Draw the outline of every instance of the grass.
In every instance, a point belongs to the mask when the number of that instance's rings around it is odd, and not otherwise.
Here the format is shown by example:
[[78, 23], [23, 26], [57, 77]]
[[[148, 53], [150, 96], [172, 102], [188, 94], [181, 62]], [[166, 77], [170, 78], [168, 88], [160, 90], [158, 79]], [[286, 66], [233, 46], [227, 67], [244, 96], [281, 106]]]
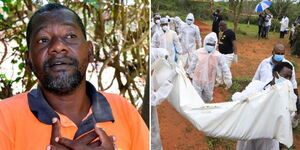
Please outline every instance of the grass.
[[232, 83], [233, 83], [230, 89], [229, 90], [231, 94], [235, 93], [236, 92], [240, 92], [245, 89], [246, 86], [250, 83], [252, 79], [251, 78], [241, 77], [236, 77], [238, 78], [233, 78]]
[[209, 150], [213, 150], [217, 148], [219, 146], [220, 146], [226, 149], [227, 150], [234, 150], [235, 148], [235, 141], [230, 140], [226, 139], [218, 138], [210, 137], [206, 137], [206, 139], [205, 139], [208, 145]]

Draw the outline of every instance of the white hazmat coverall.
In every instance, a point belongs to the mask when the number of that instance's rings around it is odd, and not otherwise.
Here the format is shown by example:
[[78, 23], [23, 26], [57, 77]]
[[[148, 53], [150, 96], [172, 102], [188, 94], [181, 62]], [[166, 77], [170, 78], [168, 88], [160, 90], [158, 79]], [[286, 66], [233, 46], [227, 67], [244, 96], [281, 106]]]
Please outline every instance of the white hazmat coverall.
[[151, 44], [152, 44], [151, 46], [155, 48], [163, 48], [167, 50], [169, 54], [168, 60], [171, 62], [175, 62], [176, 52], [175, 54], [175, 49], [179, 54], [182, 53], [182, 48], [177, 35], [175, 31], [169, 29], [165, 32], [161, 30], [156, 32], [153, 36], [152, 39]]
[[[151, 86], [151, 103], [150, 101], [151, 107], [151, 149], [154, 150], [163, 150], [160, 137], [160, 133], [159, 124], [156, 106], [160, 104], [161, 102], [165, 100], [171, 91], [173, 87], [173, 85], [171, 82], [176, 75], [177, 73], [174, 71], [164, 83], [158, 88], [155, 87], [155, 84], [151, 84], [154, 86]], [[154, 66], [155, 66], [155, 61], [159, 59], [164, 59], [168, 56], [168, 52], [164, 49], [160, 48], [151, 48], [151, 65]], [[150, 80], [153, 81], [155, 80]]]
[[[190, 62], [192, 56], [191, 56], [196, 49], [197, 48], [196, 45], [198, 45], [198, 48], [201, 48], [202, 46], [200, 31], [199, 27], [195, 25], [194, 24], [194, 17], [192, 13], [189, 13], [186, 18], [186, 23], [185, 23], [181, 26], [180, 33], [179, 37], [182, 45], [183, 51], [183, 53], [187, 53], [186, 54], [181, 56], [181, 59], [183, 63], [186, 67], [187, 69]], [[187, 20], [191, 19], [193, 23], [189, 24], [188, 23], [189, 21]]]
[[182, 26], [186, 23], [184, 22], [177, 16], [173, 19], [173, 21], [175, 25], [175, 30], [173, 31], [176, 31], [178, 35], [180, 35]]
[[216, 49], [218, 40], [216, 35], [213, 31], [205, 37], [204, 42], [204, 46], [206, 46], [208, 42], [212, 44], [215, 43], [215, 46], [213, 51], [209, 53], [206, 49], [205, 47], [201, 48], [194, 52], [193, 56], [191, 60], [191, 63], [187, 71], [188, 75], [192, 78], [192, 83], [198, 93], [205, 102], [210, 102], [213, 98], [213, 92], [216, 74], [217, 72], [217, 67], [221, 68], [222, 71], [224, 75], [224, 81], [228, 89], [232, 84], [232, 76], [229, 67], [226, 65], [224, 56], [218, 51], [214, 50]]

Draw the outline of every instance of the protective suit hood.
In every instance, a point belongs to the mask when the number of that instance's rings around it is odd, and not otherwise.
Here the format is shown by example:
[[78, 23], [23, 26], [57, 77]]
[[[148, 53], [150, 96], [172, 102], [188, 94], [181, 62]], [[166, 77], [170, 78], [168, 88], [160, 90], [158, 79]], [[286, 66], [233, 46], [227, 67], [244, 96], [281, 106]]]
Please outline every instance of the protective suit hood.
[[169, 23], [167, 18], [161, 18], [160, 21], [161, 24], [166, 24], [167, 23], [168, 24]]
[[193, 20], [194, 23], [194, 15], [191, 13], [189, 13], [186, 18], [186, 21], [189, 19]]
[[204, 46], [208, 44], [206, 43], [215, 43], [215, 51], [218, 45], [217, 42], [218, 44], [218, 39], [216, 33], [214, 32], [212, 32], [207, 35], [206, 36], [204, 39]]

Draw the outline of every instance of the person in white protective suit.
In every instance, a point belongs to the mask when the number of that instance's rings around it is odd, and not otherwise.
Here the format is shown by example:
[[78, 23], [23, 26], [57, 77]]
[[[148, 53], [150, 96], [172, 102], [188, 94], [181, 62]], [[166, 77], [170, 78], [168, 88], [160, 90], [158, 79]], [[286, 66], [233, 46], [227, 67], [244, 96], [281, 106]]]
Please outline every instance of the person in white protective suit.
[[[253, 80], [245, 89], [244, 91], [235, 93], [232, 97], [232, 100], [235, 101], [242, 100], [251, 95], [258, 92], [262, 91], [271, 87], [271, 85], [282, 82], [285, 80], [291, 80], [293, 67], [290, 63], [286, 62], [279, 62], [273, 69], [273, 78], [268, 81], [270, 82], [265, 82], [257, 80]], [[279, 144], [280, 145], [278, 141], [274, 139], [255, 139], [257, 140], [239, 141], [238, 140], [237, 146], [237, 150], [279, 150], [280, 148]], [[297, 114], [295, 112], [291, 114], [291, 116], [293, 127], [297, 126], [298, 122], [297, 117], [293, 117]], [[296, 97], [296, 95], [292, 92], [291, 91], [291, 96]], [[291, 108], [295, 109], [292, 111], [296, 111], [296, 105], [295, 105]]]
[[172, 19], [174, 24], [175, 25], [174, 30], [179, 36], [181, 32], [180, 32], [182, 27], [185, 23], [179, 18], [181, 17], [176, 16], [176, 17]]
[[187, 71], [188, 75], [192, 80], [192, 83], [198, 93], [205, 102], [210, 102], [213, 98], [213, 92], [217, 68], [218, 66], [222, 71], [224, 75], [224, 81], [227, 87], [227, 90], [232, 84], [232, 76], [229, 67], [226, 65], [224, 56], [218, 51], [216, 51], [218, 41], [216, 33], [212, 32], [205, 37], [204, 42], [204, 47], [199, 49], [193, 53], [190, 66], [189, 67]]
[[202, 47], [202, 41], [199, 27], [195, 25], [194, 24], [195, 18], [194, 20], [194, 15], [191, 13], [189, 13], [186, 18], [186, 23], [184, 23], [181, 27], [179, 37], [182, 45], [183, 51], [186, 54], [181, 56], [182, 61], [184, 66], [185, 66], [185, 69], [187, 69], [191, 59], [193, 51], [194, 51], [197, 49]]
[[[160, 104], [163, 100], [165, 100], [171, 91], [173, 87], [172, 81], [173, 79], [177, 74], [175, 71], [173, 71], [167, 80], [158, 88], [156, 88], [154, 84], [152, 84], [151, 89], [151, 103], [150, 101], [151, 107], [151, 150], [162, 150], [163, 148], [161, 142], [160, 135], [159, 124], [156, 106]], [[152, 48], [151, 51], [151, 64], [154, 65], [154, 62], [158, 59], [167, 59], [168, 55], [168, 53], [165, 49], [159, 48]], [[153, 73], [151, 68], [151, 78]]]
[[176, 29], [176, 25], [175, 18], [171, 18], [173, 17], [169, 18], [169, 24], [170, 30], [172, 30], [176, 32], [177, 34]]
[[158, 31], [153, 35], [151, 43], [151, 47], [158, 48], [163, 48], [167, 50], [169, 54], [168, 60], [171, 62], [176, 62], [178, 58], [177, 57], [176, 53], [179, 54], [183, 53], [182, 52], [182, 48], [177, 35], [176, 32], [169, 29], [169, 24], [167, 18], [162, 18], [161, 21], [161, 25], [160, 23], [162, 30], [160, 31]]
[[160, 22], [161, 16], [157, 13], [155, 13], [153, 17], [153, 22], [151, 22], [151, 38], [154, 34], [154, 33], [161, 30]]

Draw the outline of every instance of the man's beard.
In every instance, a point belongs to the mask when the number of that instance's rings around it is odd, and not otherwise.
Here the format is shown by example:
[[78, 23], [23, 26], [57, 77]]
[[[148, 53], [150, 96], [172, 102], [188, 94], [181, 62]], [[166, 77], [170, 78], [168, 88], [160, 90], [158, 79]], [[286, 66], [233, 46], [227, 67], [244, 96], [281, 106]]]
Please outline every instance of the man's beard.
[[[66, 95], [75, 90], [79, 85], [83, 79], [85, 75], [85, 71], [81, 72], [80, 72], [77, 59], [69, 57], [66, 57], [59, 59], [61, 61], [65, 61], [69, 63], [70, 67], [72, 67], [72, 70], [68, 72], [64, 70], [59, 71], [55, 76], [51, 74], [51, 64], [55, 63], [58, 59], [55, 59], [51, 58], [44, 62], [43, 65], [43, 76], [42, 81], [40, 78], [40, 81], [43, 87], [48, 90], [48, 91], [58, 95]], [[37, 77], [38, 77], [36, 72], [32, 65], [31, 66]]]

